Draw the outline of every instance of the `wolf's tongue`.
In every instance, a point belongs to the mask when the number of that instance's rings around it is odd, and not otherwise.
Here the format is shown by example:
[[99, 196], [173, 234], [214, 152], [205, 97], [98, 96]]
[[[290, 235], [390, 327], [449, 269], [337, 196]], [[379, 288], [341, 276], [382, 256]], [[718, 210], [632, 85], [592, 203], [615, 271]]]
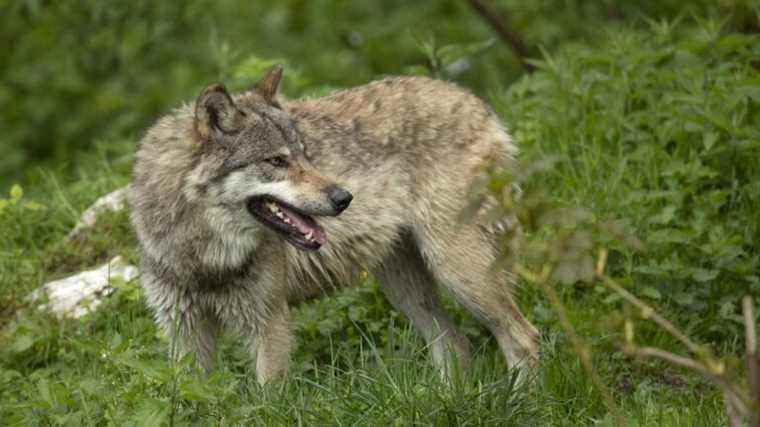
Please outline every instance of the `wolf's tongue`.
[[299, 232], [305, 236], [310, 232], [312, 233], [312, 239], [319, 243], [321, 245], [325, 244], [327, 240], [324, 230], [312, 218], [301, 215], [289, 209], [284, 206], [280, 205], [279, 208], [291, 221], [292, 225], [297, 228]]

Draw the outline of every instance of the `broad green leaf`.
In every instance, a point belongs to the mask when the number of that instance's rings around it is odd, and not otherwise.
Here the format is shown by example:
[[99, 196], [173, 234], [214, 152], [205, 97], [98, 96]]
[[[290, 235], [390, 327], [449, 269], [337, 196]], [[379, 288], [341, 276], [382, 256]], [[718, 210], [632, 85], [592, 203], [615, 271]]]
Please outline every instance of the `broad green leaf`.
[[703, 136], [703, 144], [705, 148], [706, 151], [710, 151], [710, 150], [714, 145], [717, 141], [719, 136], [716, 132], [706, 132]]
[[660, 224], [664, 224], [662, 225], [668, 224], [675, 218], [675, 214], [678, 208], [674, 206], [666, 206], [660, 213], [652, 217], [650, 220], [651, 223]]
[[718, 270], [714, 270], [698, 268], [693, 270], [692, 271], [692, 276], [696, 281], [701, 282], [707, 282], [713, 280], [718, 276], [719, 272]]
[[642, 288], [641, 292], [643, 295], [655, 300], [660, 300], [662, 296], [660, 292], [656, 288], [649, 286], [647, 286]]
[[35, 341], [32, 336], [27, 334], [23, 334], [15, 337], [9, 347], [9, 351], [16, 353], [21, 353], [29, 349], [34, 345]]
[[682, 306], [688, 306], [694, 303], [695, 299], [694, 293], [686, 292], [679, 292], [673, 296], [673, 300], [678, 304]]

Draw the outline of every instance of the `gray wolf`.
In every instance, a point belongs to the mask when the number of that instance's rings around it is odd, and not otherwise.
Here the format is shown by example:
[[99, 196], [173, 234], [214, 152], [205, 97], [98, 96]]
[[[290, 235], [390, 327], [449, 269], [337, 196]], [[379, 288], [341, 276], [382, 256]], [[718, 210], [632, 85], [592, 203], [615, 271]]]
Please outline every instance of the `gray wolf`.
[[213, 368], [216, 339], [224, 328], [246, 337], [255, 361], [257, 378], [262, 384], [285, 374], [294, 337], [290, 322], [290, 307], [345, 284], [355, 283], [363, 270], [373, 274], [394, 307], [406, 315], [427, 341], [435, 364], [447, 375], [454, 363], [467, 364], [470, 345], [441, 306], [437, 287], [442, 286], [491, 330], [510, 366], [531, 366], [538, 359], [537, 330], [522, 316], [511, 294], [512, 274], [491, 268], [497, 254], [497, 237], [484, 220], [460, 221], [472, 183], [482, 174], [484, 161], [496, 162], [511, 168], [517, 149], [491, 109], [480, 99], [453, 84], [423, 77], [392, 77], [316, 99], [285, 100], [277, 93], [283, 69], [277, 66], [251, 89], [233, 96], [220, 84], [205, 88], [195, 102], [164, 116], [149, 130], [139, 146], [130, 190], [131, 218], [141, 246], [142, 285], [159, 325], [207, 370]]

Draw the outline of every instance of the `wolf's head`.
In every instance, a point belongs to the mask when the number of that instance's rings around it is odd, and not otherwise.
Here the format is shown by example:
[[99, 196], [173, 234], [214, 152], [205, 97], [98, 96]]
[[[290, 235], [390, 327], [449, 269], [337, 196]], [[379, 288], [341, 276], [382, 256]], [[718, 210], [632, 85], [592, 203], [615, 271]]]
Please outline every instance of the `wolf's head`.
[[186, 190], [193, 198], [207, 206], [213, 222], [232, 223], [233, 227], [220, 227], [229, 230], [247, 230], [252, 225], [262, 224], [278, 233], [287, 241], [300, 249], [317, 250], [328, 240], [324, 231], [313, 216], [336, 216], [348, 207], [353, 196], [331, 180], [323, 176], [311, 165], [304, 152], [304, 145], [294, 122], [277, 101], [276, 96], [283, 69], [278, 65], [250, 90], [233, 99], [222, 85], [212, 85], [203, 90], [195, 103], [194, 126], [200, 152], [197, 163], [190, 173]]

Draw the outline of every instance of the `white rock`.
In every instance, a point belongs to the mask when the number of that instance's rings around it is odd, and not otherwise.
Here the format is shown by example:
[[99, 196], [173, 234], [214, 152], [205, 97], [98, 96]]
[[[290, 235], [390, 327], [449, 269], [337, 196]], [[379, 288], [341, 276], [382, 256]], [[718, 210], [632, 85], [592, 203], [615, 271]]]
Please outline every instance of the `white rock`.
[[114, 289], [111, 285], [112, 281], [117, 280], [128, 282], [138, 277], [139, 273], [136, 267], [124, 263], [121, 257], [116, 257], [108, 263], [96, 269], [86, 271], [58, 280], [46, 283], [30, 295], [32, 301], [46, 300], [46, 302], [38, 307], [43, 310], [48, 310], [59, 317], [79, 318], [96, 309], [101, 303], [103, 299], [112, 293]]
[[69, 239], [75, 238], [85, 230], [94, 226], [99, 215], [108, 211], [119, 211], [125, 208], [128, 194], [129, 186], [118, 189], [106, 195], [101, 197], [97, 200], [88, 208], [82, 214], [79, 221], [74, 228], [68, 235]]

